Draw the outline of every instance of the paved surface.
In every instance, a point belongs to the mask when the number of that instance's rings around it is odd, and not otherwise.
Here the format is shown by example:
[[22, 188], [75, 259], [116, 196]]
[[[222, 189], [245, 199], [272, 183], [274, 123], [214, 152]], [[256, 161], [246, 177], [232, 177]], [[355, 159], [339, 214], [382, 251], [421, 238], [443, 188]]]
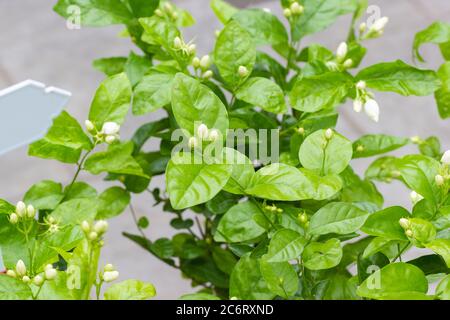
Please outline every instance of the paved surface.
[[[121, 29], [117, 27], [95, 29], [67, 30], [64, 21], [51, 10], [54, 0], [0, 0], [0, 88], [4, 87], [29, 78], [69, 90], [74, 94], [67, 110], [81, 120], [85, 119], [94, 91], [103, 77], [91, 67], [91, 61], [96, 58], [108, 56], [126, 55], [131, 48], [127, 39], [120, 39], [115, 36]], [[439, 135], [445, 148], [450, 148], [449, 121], [440, 121], [432, 97], [408, 98], [390, 94], [377, 94], [381, 107], [381, 118], [378, 124], [371, 123], [364, 115], [352, 113], [350, 105], [341, 108], [341, 122], [338, 129], [349, 138], [355, 138], [367, 132], [396, 134], [403, 136], [422, 135]], [[382, 15], [389, 16], [391, 20], [383, 39], [367, 42], [368, 52], [365, 65], [381, 61], [390, 61], [398, 58], [411, 62], [411, 46], [414, 33], [429, 25], [434, 20], [447, 20], [450, 15], [450, 2], [446, 0], [380, 0], [370, 2], [380, 7]], [[102, 261], [114, 263], [120, 271], [122, 278], [136, 278], [151, 281], [156, 285], [159, 299], [176, 298], [183, 293], [191, 291], [189, 282], [181, 279], [179, 272], [167, 267], [120, 235], [122, 231], [136, 232], [130, 214], [126, 213], [112, 220]], [[74, 173], [74, 168], [51, 161], [30, 158], [26, 156], [26, 147], [0, 157], [0, 196], [11, 201], [18, 201], [32, 183], [48, 178], [67, 183]], [[177, 2], [193, 13], [199, 24], [185, 32], [188, 38], [196, 36], [200, 55], [211, 50], [214, 30], [221, 27], [208, 7], [208, 0], [185, 0]], [[134, 201], [138, 212], [148, 216], [152, 224], [147, 233], [153, 238], [170, 235], [173, 231], [169, 228], [170, 214], [162, 212], [161, 208], [153, 208], [150, 197], [138, 196]], [[344, 39], [349, 21], [348, 17], [343, 17], [329, 30], [307, 39], [305, 43], [320, 42], [333, 48]], [[382, 185], [381, 190], [386, 194], [386, 205], [397, 204], [409, 206], [407, 190], [399, 185]], [[138, 118], [130, 116], [122, 134], [127, 138], [139, 124], [161, 116], [156, 113]], [[442, 62], [438, 51], [430, 45], [422, 50], [430, 66], [436, 67]], [[278, 1], [236, 1], [251, 6], [263, 6], [279, 14]], [[86, 176], [80, 177], [101, 189], [108, 185], [101, 182], [101, 177]], [[369, 162], [360, 159], [354, 163], [360, 173]], [[155, 179], [151, 185], [162, 185], [162, 179]], [[148, 148], [155, 147], [151, 143]]]

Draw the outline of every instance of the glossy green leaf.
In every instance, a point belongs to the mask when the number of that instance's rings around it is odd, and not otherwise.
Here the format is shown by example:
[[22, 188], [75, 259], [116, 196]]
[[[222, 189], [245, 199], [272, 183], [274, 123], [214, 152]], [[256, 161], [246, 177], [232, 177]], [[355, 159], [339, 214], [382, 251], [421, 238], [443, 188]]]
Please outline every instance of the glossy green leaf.
[[335, 132], [334, 132], [330, 140], [326, 138], [326, 130], [318, 130], [307, 137], [301, 146], [299, 152], [299, 159], [303, 166], [322, 175], [337, 174], [343, 171], [349, 163], [352, 157], [352, 147], [351, 142], [341, 135]]
[[122, 124], [128, 112], [131, 100], [132, 91], [130, 82], [125, 74], [121, 73], [108, 78], [102, 82], [96, 92], [90, 108], [89, 119], [94, 123], [98, 130], [101, 130], [102, 125], [106, 122], [115, 122], [119, 124]]
[[303, 251], [304, 247], [306, 243], [306, 239], [300, 234], [292, 230], [288, 229], [281, 229], [276, 232], [273, 236], [271, 240], [269, 245], [268, 252], [264, 257], [265, 260], [270, 263], [275, 262], [281, 262], [293, 260], [298, 259]]
[[409, 139], [399, 137], [380, 134], [374, 134], [370, 135], [365, 135], [353, 142], [353, 158], [358, 158], [369, 157], [389, 152], [397, 149], [409, 143]]
[[210, 5], [212, 9], [216, 15], [223, 24], [227, 23], [230, 18], [237, 12], [238, 12], [238, 9], [223, 0], [210, 0]]
[[292, 296], [297, 292], [299, 285], [299, 280], [297, 274], [292, 265], [287, 262], [269, 262], [262, 259], [260, 262], [260, 270], [263, 277], [269, 289], [274, 293], [286, 299]]
[[424, 299], [428, 288], [428, 284], [424, 274], [420, 269], [415, 266], [405, 263], [398, 263], [390, 264], [375, 272], [370, 276], [358, 287], [357, 294], [362, 297], [374, 299], [390, 300], [417, 299]]
[[10, 277], [6, 275], [0, 274], [0, 300], [32, 300], [32, 292], [29, 286], [22, 281], [18, 279]]
[[369, 213], [349, 203], [339, 202], [331, 203], [324, 206], [311, 217], [309, 230], [311, 234], [316, 235], [329, 234], [327, 233], [346, 234], [357, 231], [365, 222], [369, 215]]
[[440, 255], [445, 261], [448, 267], [450, 268], [450, 239], [436, 239], [426, 244], [426, 247], [432, 250], [436, 253]]
[[415, 56], [419, 61], [424, 62], [424, 60], [420, 53], [420, 48], [423, 44], [430, 43], [441, 45], [441, 50], [443, 55], [446, 60], [450, 60], [450, 54], [445, 49], [445, 45], [449, 45], [447, 44], [450, 43], [450, 24], [448, 23], [438, 21], [431, 24], [430, 26], [416, 34], [414, 39], [413, 50]]
[[147, 300], [155, 296], [156, 292], [155, 288], [152, 284], [143, 282], [138, 280], [126, 280], [116, 284], [114, 284], [107, 289], [104, 294], [105, 300]]
[[247, 80], [236, 92], [236, 97], [241, 100], [248, 103], [261, 108], [267, 111], [275, 113], [284, 113], [286, 109], [284, 94], [282, 90], [278, 85], [271, 81], [267, 79], [259, 77], [255, 77]]
[[118, 215], [122, 213], [130, 203], [130, 195], [127, 191], [120, 187], [111, 187], [100, 194], [98, 198], [97, 209], [97, 219], [109, 219]]
[[33, 205], [35, 209], [42, 210], [51, 210], [55, 209], [64, 197], [64, 193], [62, 191], [62, 184], [58, 183], [48, 180], [44, 180], [34, 185], [28, 190], [24, 196], [24, 202], [28, 204]]
[[343, 102], [353, 84], [352, 83], [352, 78], [346, 74], [334, 72], [329, 72], [324, 74], [308, 77], [300, 77], [295, 83], [289, 95], [289, 97], [292, 107], [298, 110], [308, 112], [315, 112], [324, 109], [330, 109]]
[[408, 240], [405, 234], [404, 229], [400, 226], [399, 221], [402, 218], [408, 218], [410, 215], [408, 211], [402, 207], [394, 206], [382, 210], [370, 215], [361, 229], [364, 232], [370, 235], [382, 237], [386, 239], [393, 240]]
[[247, 201], [236, 205], [229, 209], [220, 220], [214, 238], [216, 241], [233, 243], [247, 241], [257, 238], [265, 232], [265, 229], [260, 226], [255, 220], [254, 217], [262, 214], [260, 208], [254, 203]]
[[[251, 72], [255, 63], [256, 55], [255, 43], [251, 35], [236, 21], [230, 21], [220, 33], [217, 39], [214, 51], [214, 61], [218, 69], [221, 76], [232, 88], [236, 88], [243, 83]], [[239, 75], [238, 71], [240, 66], [246, 67], [248, 75], [243, 77]]]
[[144, 76], [142, 79], [137, 85], [134, 90], [133, 103], [133, 114], [138, 115], [143, 115], [147, 113], [152, 112], [171, 103], [171, 97], [172, 85], [174, 77], [172, 74], [154, 73]]
[[430, 70], [421, 70], [406, 64], [400, 60], [396, 61], [376, 64], [362, 70], [356, 76], [357, 80], [362, 80], [366, 82], [367, 86], [379, 91], [384, 91], [395, 92], [402, 95], [407, 96], [413, 95], [418, 96], [425, 96], [434, 93], [440, 86], [440, 82], [435, 72]]
[[442, 83], [441, 88], [435, 92], [435, 98], [437, 102], [439, 114], [441, 118], [445, 119], [450, 117], [450, 62], [445, 62], [439, 69], [437, 74], [440, 79]]
[[57, 220], [61, 225], [79, 225], [83, 220], [92, 221], [95, 219], [97, 212], [96, 203], [96, 199], [74, 199], [62, 203], [52, 212], [51, 216]]
[[180, 127], [186, 130], [193, 136], [196, 128], [201, 122], [209, 128], [214, 128], [220, 131], [224, 136], [228, 127], [228, 120], [227, 111], [221, 100], [207, 87], [198, 81], [179, 72], [175, 77], [172, 89], [172, 107], [176, 121]]
[[98, 59], [93, 61], [93, 67], [107, 76], [112, 76], [121, 73], [125, 71], [125, 65], [127, 61], [127, 57], [112, 57], [108, 58], [104, 58]]
[[311, 270], [318, 270], [329, 269], [335, 267], [341, 261], [343, 252], [339, 240], [335, 239], [331, 239], [323, 243], [317, 242], [312, 242], [305, 247], [302, 257], [305, 267]]

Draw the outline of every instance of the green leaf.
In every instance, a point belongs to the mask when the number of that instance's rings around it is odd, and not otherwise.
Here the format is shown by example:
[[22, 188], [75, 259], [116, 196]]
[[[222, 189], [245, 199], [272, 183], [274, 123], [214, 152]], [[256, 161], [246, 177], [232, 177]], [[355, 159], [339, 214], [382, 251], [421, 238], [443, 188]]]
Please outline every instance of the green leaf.
[[299, 158], [302, 165], [306, 168], [322, 175], [337, 174], [343, 171], [349, 163], [352, 157], [352, 146], [351, 142], [341, 135], [335, 132], [334, 131], [331, 139], [326, 139], [326, 130], [318, 130], [307, 137], [301, 146], [299, 152]]
[[170, 104], [172, 98], [171, 96], [172, 86], [174, 75], [170, 74], [155, 73], [144, 76], [134, 89], [133, 104], [133, 115], [143, 115], [156, 110]]
[[83, 220], [92, 221], [95, 219], [97, 212], [96, 203], [96, 199], [74, 199], [62, 203], [52, 212], [51, 216], [62, 225], [79, 225]]
[[132, 91], [130, 82], [125, 74], [121, 73], [108, 78], [101, 83], [95, 94], [89, 113], [89, 120], [94, 123], [98, 130], [101, 130], [102, 125], [106, 122], [115, 122], [119, 124], [122, 124], [128, 112], [131, 99]]
[[402, 95], [407, 96], [413, 95], [418, 96], [426, 96], [435, 92], [440, 86], [440, 82], [435, 72], [431, 70], [424, 70], [418, 69], [407, 64], [400, 60], [394, 62], [380, 63], [369, 67], [362, 70], [357, 74], [356, 79], [365, 81], [368, 87], [372, 88], [379, 91], [384, 91], [395, 92]]
[[439, 299], [444, 300], [450, 300], [450, 275], [447, 275], [438, 285], [436, 288], [436, 295]]
[[0, 274], [0, 300], [32, 300], [32, 292], [29, 286], [22, 281], [18, 279], [10, 277], [9, 276]]
[[63, 145], [55, 144], [45, 138], [44, 138], [29, 145], [28, 155], [45, 159], [52, 159], [57, 160], [64, 163], [77, 163], [80, 157], [81, 153], [81, 149], [74, 149]]
[[176, 121], [181, 128], [186, 130], [193, 136], [198, 122], [205, 124], [208, 128], [214, 128], [218, 130], [225, 136], [228, 125], [228, 120], [227, 111], [221, 100], [207, 87], [198, 81], [179, 72], [175, 77], [172, 89], [172, 107]]
[[65, 200], [77, 199], [92, 198], [96, 198], [97, 196], [97, 192], [95, 188], [84, 182], [75, 182], [73, 185], [66, 187], [64, 191], [65, 195]]
[[219, 269], [223, 272], [227, 274], [231, 274], [233, 269], [238, 261], [231, 251], [224, 249], [220, 247], [213, 247], [212, 252], [212, 256], [214, 261]]
[[397, 165], [397, 158], [389, 156], [379, 158], [372, 163], [370, 165], [367, 169], [365, 173], [365, 178], [372, 180], [376, 180], [386, 182], [391, 182], [393, 178], [398, 178], [399, 171]]
[[397, 149], [409, 143], [410, 139], [380, 134], [371, 134], [369, 135], [365, 135], [354, 141], [353, 146], [353, 158], [358, 158], [369, 157], [389, 152]]
[[323, 30], [335, 22], [338, 17], [349, 12], [347, 8], [343, 7], [343, 0], [306, 0], [302, 2], [304, 9], [304, 13], [298, 18], [294, 22], [293, 40], [297, 41], [306, 36]]
[[382, 194], [378, 191], [374, 183], [366, 179], [362, 179], [355, 173], [353, 171], [349, 165], [340, 175], [344, 182], [344, 185], [340, 197], [341, 201], [346, 202], [365, 202], [375, 204], [377, 209], [381, 209], [383, 205], [384, 201]]
[[102, 172], [106, 172], [138, 176], [148, 178], [148, 176], [143, 172], [142, 168], [136, 160], [132, 156], [134, 146], [132, 142], [123, 143], [110, 145], [106, 151], [98, 152], [89, 156], [85, 163], [84, 168], [93, 174], [98, 174]]
[[237, 12], [238, 12], [238, 9], [233, 6], [222, 0], [211, 0], [210, 5], [212, 9], [220, 21], [224, 24], [226, 24], [231, 17]]
[[[230, 21], [220, 33], [217, 39], [214, 51], [214, 61], [222, 78], [234, 89], [241, 85], [252, 71], [256, 58], [256, 52], [254, 40], [250, 34], [236, 21]], [[248, 75], [244, 77], [241, 77], [238, 72], [240, 66], [246, 67], [248, 71]]]
[[281, 46], [288, 47], [288, 35], [284, 26], [278, 18], [274, 15], [261, 9], [247, 9], [245, 10], [240, 10], [232, 16], [233, 20], [238, 22], [245, 30], [249, 32], [256, 45], [270, 45], [274, 47]]
[[126, 5], [123, 1], [109, 0], [59, 0], [53, 9], [64, 18], [73, 20], [78, 13], [71, 8], [71, 6], [75, 6], [75, 8], [79, 8], [81, 16], [81, 25], [97, 27], [118, 24], [125, 24], [134, 17]]
[[437, 102], [439, 114], [441, 118], [445, 119], [450, 117], [450, 62], [445, 62], [439, 69], [437, 74], [440, 79], [442, 83], [441, 88], [435, 92], [435, 98]]
[[306, 243], [306, 239], [300, 234], [292, 230], [288, 229], [281, 229], [275, 233], [270, 241], [268, 252], [263, 259], [269, 263], [276, 262], [283, 262], [298, 259], [303, 251], [304, 247]]
[[424, 60], [419, 51], [421, 46], [426, 43], [432, 43], [436, 44], [441, 45], [441, 50], [443, 55], [446, 60], [450, 60], [450, 54], [445, 50], [445, 46], [450, 43], [450, 23], [440, 22], [438, 21], [433, 23], [425, 29], [419, 32], [415, 35], [413, 47], [413, 52], [415, 56], [419, 61], [424, 62]]
[[408, 263], [414, 265], [418, 267], [423, 271], [425, 275], [432, 275], [442, 273], [448, 273], [449, 269], [446, 264], [443, 258], [438, 255], [434, 254], [424, 255], [412, 260], [409, 260]]
[[245, 194], [245, 190], [250, 184], [253, 176], [255, 172], [253, 164], [250, 159], [243, 154], [236, 150], [232, 149], [232, 151], [234, 154], [234, 161], [232, 161], [233, 167], [231, 175], [227, 183], [223, 188], [226, 191], [235, 194]]
[[53, 120], [53, 123], [46, 135], [44, 139], [52, 144], [64, 146], [73, 149], [79, 149], [92, 150], [92, 143], [79, 124], [77, 120], [72, 117], [64, 110], [60, 115]]
[[408, 240], [402, 227], [400, 226], [399, 221], [402, 218], [407, 218], [410, 216], [409, 212], [405, 209], [398, 206], [393, 206], [395, 207], [390, 207], [377, 212], [369, 216], [361, 230], [366, 233], [370, 235], [382, 237], [386, 239], [393, 240]]
[[104, 58], [98, 59], [93, 61], [93, 67], [107, 76], [112, 76], [121, 73], [125, 71], [125, 65], [127, 61], [127, 57], [112, 57], [108, 58]]
[[250, 257], [250, 254], [245, 254], [236, 265], [230, 277], [230, 297], [235, 297], [241, 300], [271, 300], [275, 295], [268, 287], [261, 273], [259, 260]]
[[267, 199], [281, 201], [293, 201], [297, 200], [310, 199], [314, 197], [310, 182], [308, 180], [302, 172], [296, 168], [285, 164], [272, 164], [259, 169], [253, 177], [249, 186], [245, 191], [248, 194]]
[[160, 0], [126, 0], [125, 2], [129, 4], [133, 14], [136, 18], [152, 16], [154, 12], [158, 7], [160, 3]]
[[299, 281], [298, 276], [292, 265], [287, 262], [269, 262], [262, 259], [260, 262], [260, 270], [263, 277], [269, 289], [274, 293], [286, 299], [292, 296], [297, 292], [299, 285]]
[[254, 203], [247, 201], [236, 205], [229, 209], [220, 220], [214, 237], [215, 241], [222, 242], [228, 242], [233, 243], [253, 240], [261, 235], [266, 231], [255, 221], [254, 217], [262, 214], [260, 208]]
[[394, 242], [395, 241], [386, 238], [380, 237], [376, 237], [372, 239], [372, 240], [369, 244], [365, 249], [362, 256], [363, 258], [367, 258], [381, 251]]
[[156, 295], [156, 291], [153, 285], [149, 283], [145, 283], [141, 281], [137, 280], [127, 280], [119, 283], [114, 284], [107, 289], [104, 294], [105, 300], [148, 300]]
[[286, 106], [284, 98], [284, 94], [282, 90], [278, 85], [271, 81], [265, 78], [258, 77], [254, 77], [247, 80], [236, 92], [236, 97], [241, 100], [270, 112], [277, 113], [277, 114], [286, 112]]
[[408, 299], [425, 299], [428, 288], [428, 284], [425, 276], [421, 270], [415, 266], [405, 263], [398, 263], [390, 264], [370, 275], [357, 289], [357, 294], [362, 297], [374, 299], [390, 300], [391, 299], [399, 300]]
[[434, 136], [432, 136], [420, 141], [418, 147], [421, 154], [435, 159], [440, 160], [442, 154], [441, 151], [441, 146], [440, 142], [438, 138]]
[[344, 98], [348, 95], [349, 91], [353, 84], [351, 76], [347, 74], [335, 72], [330, 72], [322, 74], [308, 77], [299, 77], [295, 83], [289, 95], [289, 97], [292, 107], [298, 110], [306, 112], [315, 112], [324, 109], [330, 109], [343, 102]]
[[436, 186], [435, 181], [435, 177], [439, 172], [440, 168], [440, 164], [437, 160], [420, 155], [410, 155], [404, 157], [398, 161], [399, 169], [404, 180], [409, 187], [421, 195], [426, 199], [435, 203], [437, 203], [440, 192], [439, 187]]
[[354, 232], [360, 229], [360, 228], [365, 222], [369, 215], [369, 213], [349, 203], [340, 202], [328, 203], [312, 216], [310, 222], [310, 233], [314, 235], [319, 235], [331, 233], [342, 234], [346, 234]]
[[24, 196], [24, 202], [35, 207], [35, 209], [40, 210], [54, 210], [62, 200], [64, 198], [64, 194], [62, 191], [62, 184], [58, 183], [48, 180], [44, 180], [34, 185], [28, 190]]
[[310, 194], [311, 193], [310, 197], [315, 200], [323, 200], [331, 198], [335, 195], [341, 190], [343, 186], [342, 179], [338, 175], [334, 175], [320, 176], [315, 173], [303, 168], [299, 169], [305, 176], [309, 181], [311, 188]]
[[176, 156], [176, 161], [173, 157], [169, 162], [166, 172], [166, 180], [167, 190], [169, 194], [171, 204], [174, 209], [184, 209], [207, 201], [213, 198], [224, 186], [227, 182], [232, 172], [232, 166], [228, 164], [208, 164], [203, 161], [200, 164], [194, 163], [190, 153], [181, 153]]
[[436, 253], [440, 255], [445, 261], [448, 268], [449, 267], [450, 269], [450, 239], [436, 239], [426, 244], [426, 247], [432, 250]]
[[8, 202], [2, 199], [0, 199], [0, 215], [9, 214], [13, 212], [15, 212], [16, 207]]
[[133, 141], [135, 145], [134, 152], [135, 154], [139, 152], [147, 141], [153, 136], [155, 136], [158, 132], [162, 131], [170, 126], [169, 121], [166, 117], [162, 119], [157, 121], [147, 123], [138, 128], [134, 134], [131, 140]]
[[329, 269], [334, 267], [339, 264], [342, 258], [343, 253], [340, 244], [339, 240], [334, 238], [329, 240], [324, 243], [316, 242], [312, 242], [305, 247], [302, 257], [305, 267], [311, 270], [318, 270]]
[[152, 65], [151, 61], [148, 57], [137, 55], [132, 50], [124, 66], [124, 70], [133, 88], [138, 82], [140, 82], [144, 75], [151, 69]]
[[98, 196], [97, 211], [96, 219], [109, 219], [118, 215], [122, 213], [126, 208], [130, 202], [130, 196], [129, 192], [120, 187], [111, 187]]

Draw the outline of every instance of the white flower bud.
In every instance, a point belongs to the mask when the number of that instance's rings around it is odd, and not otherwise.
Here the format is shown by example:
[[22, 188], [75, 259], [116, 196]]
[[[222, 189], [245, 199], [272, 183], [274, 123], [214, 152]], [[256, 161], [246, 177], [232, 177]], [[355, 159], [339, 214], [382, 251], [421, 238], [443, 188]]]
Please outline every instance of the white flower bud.
[[95, 128], [94, 124], [89, 120], [85, 120], [85, 125], [86, 129], [90, 132], [94, 130]]
[[209, 56], [210, 55], [206, 55], [202, 57], [200, 61], [200, 67], [203, 69], [207, 69], [209, 68], [211, 64], [211, 60]]
[[343, 61], [345, 58], [348, 52], [348, 46], [346, 42], [341, 42], [336, 51], [336, 57], [338, 61]]
[[447, 150], [443, 155], [441, 159], [441, 161], [443, 164], [450, 165], [450, 150]]
[[17, 214], [16, 213], [12, 213], [11, 215], [10, 213], [9, 220], [11, 224], [16, 224], [18, 222], [19, 218]]
[[6, 275], [11, 277], [16, 278], [16, 273], [12, 270], [7, 270]]
[[194, 44], [190, 44], [188, 47], [188, 54], [191, 55], [192, 55], [196, 53], [196, 45]]
[[113, 271], [108, 271], [104, 272], [103, 276], [103, 280], [106, 282], [111, 282], [115, 280], [119, 277], [119, 272], [115, 270]]
[[171, 16], [173, 20], [177, 20], [178, 18], [178, 13], [174, 11], [173, 11], [171, 15]]
[[333, 130], [329, 128], [325, 131], [325, 137], [328, 141], [329, 140], [332, 138], [333, 134]]
[[174, 38], [174, 42], [173, 44], [174, 48], [178, 50], [182, 48], [183, 44], [183, 43], [180, 37], [176, 37]]
[[162, 17], [163, 17], [164, 14], [163, 14], [162, 10], [158, 9], [157, 8], [154, 12], [157, 16]]
[[164, 5], [164, 9], [169, 12], [172, 12], [173, 11], [173, 7], [172, 6], [169, 2], [165, 2]]
[[244, 66], [239, 66], [238, 71], [239, 76], [243, 78], [247, 76], [249, 72], [247, 68]]
[[413, 204], [415, 204], [423, 199], [423, 196], [414, 191], [413, 190], [410, 194], [410, 198]]
[[302, 14], [304, 11], [304, 7], [297, 2], [293, 2], [290, 6], [290, 11], [291, 9], [292, 14], [297, 15]]
[[287, 8], [283, 10], [283, 15], [287, 18], [291, 17], [292, 15], [292, 11], [288, 8]]
[[27, 270], [25, 265], [23, 261], [21, 260], [19, 260], [16, 265], [16, 272], [18, 276], [24, 276], [26, 274]]
[[27, 217], [31, 219], [31, 218], [35, 218], [36, 211], [34, 207], [32, 205], [28, 205], [27, 210]]
[[204, 124], [200, 124], [197, 129], [197, 135], [199, 139], [204, 140], [208, 137], [208, 127]]
[[445, 180], [443, 176], [438, 174], [438, 175], [435, 176], [435, 182], [437, 186], [442, 186], [445, 182]]
[[50, 280], [52, 280], [56, 278], [57, 274], [57, 270], [53, 268], [44, 270], [45, 278], [45, 279]]
[[210, 70], [208, 70], [201, 76], [205, 79], [208, 79], [212, 78], [213, 74], [214, 73]]
[[371, 27], [371, 31], [372, 30], [376, 32], [382, 32], [387, 24], [389, 20], [389, 18], [387, 17], [383, 17], [375, 21]]
[[343, 64], [344, 68], [346, 68], [347, 69], [352, 67], [353, 65], [353, 60], [351, 59], [347, 59]]
[[93, 232], [90, 232], [88, 236], [89, 240], [90, 240], [92, 241], [97, 239], [98, 238], [98, 234], [96, 232], [92, 231]]
[[194, 137], [190, 137], [192, 138], [189, 138], [188, 144], [190, 148], [196, 148], [198, 146], [198, 142], [196, 138]]
[[16, 212], [19, 217], [25, 217], [26, 215], [26, 206], [24, 202], [20, 201], [19, 201], [16, 206]]
[[368, 117], [375, 122], [378, 122], [379, 120], [379, 107], [378, 103], [374, 100], [372, 99], [368, 99], [365, 104], [364, 106], [365, 112]]
[[44, 268], [44, 270], [47, 270], [54, 269], [52, 264], [47, 264]]
[[366, 82], [362, 80], [361, 80], [357, 82], [356, 87], [359, 90], [365, 90], [367, 85], [366, 86]]
[[413, 237], [413, 233], [411, 229], [407, 229], [405, 233], [407, 237], [412, 238]]
[[361, 100], [358, 99], [353, 101], [353, 110], [358, 113], [362, 111], [363, 103]]
[[218, 130], [216, 129], [212, 129], [211, 131], [210, 129], [209, 136], [209, 140], [211, 141], [215, 141], [219, 138], [220, 134]]
[[192, 60], [191, 65], [196, 69], [198, 69], [200, 66], [201, 62], [199, 58], [198, 57], [194, 57]]
[[114, 271], [115, 269], [115, 267], [111, 264], [106, 264], [104, 268], [105, 273], [106, 272], [110, 271]]
[[94, 230], [97, 234], [101, 234], [105, 233], [108, 229], [108, 222], [104, 220], [100, 220], [96, 222], [94, 226]]
[[300, 127], [296, 129], [297, 133], [300, 133], [298, 134], [303, 135], [305, 133], [305, 129], [302, 127]]
[[111, 144], [115, 142], [117, 138], [116, 137], [115, 135], [108, 135], [107, 137], [106, 135], [105, 141], [107, 144]]
[[408, 229], [409, 228], [411, 224], [409, 220], [405, 218], [401, 218], [399, 221], [400, 226], [404, 229]]
[[367, 24], [363, 22], [364, 23], [362, 23], [359, 25], [359, 29], [360, 33], [364, 33], [365, 32], [367, 28]]
[[37, 286], [41, 286], [43, 284], [44, 280], [42, 277], [43, 276], [37, 275], [33, 278], [33, 284], [35, 284]]
[[264, 8], [262, 9], [264, 12], [271, 13], [271, 9], [269, 8]]
[[89, 222], [85, 220], [85, 222], [84, 220], [81, 224], [81, 229], [86, 233], [88, 233], [90, 230], [90, 226]]
[[23, 276], [22, 281], [25, 283], [29, 283], [31, 281], [30, 277], [26, 276]]
[[102, 127], [102, 133], [106, 135], [114, 135], [120, 132], [120, 125], [114, 122], [105, 122]]

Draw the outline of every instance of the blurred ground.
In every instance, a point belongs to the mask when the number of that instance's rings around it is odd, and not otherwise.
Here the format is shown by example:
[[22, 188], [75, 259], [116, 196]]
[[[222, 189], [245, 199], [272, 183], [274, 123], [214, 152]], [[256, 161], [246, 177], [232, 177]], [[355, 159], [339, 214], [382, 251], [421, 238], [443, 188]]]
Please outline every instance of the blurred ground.
[[[91, 67], [91, 61], [99, 57], [127, 55], [131, 47], [128, 40], [115, 37], [121, 28], [116, 27], [93, 29], [69, 30], [62, 19], [51, 11], [56, 0], [0, 0], [0, 89], [29, 78], [71, 91], [73, 96], [67, 110], [81, 120], [85, 120], [94, 91], [103, 77]], [[432, 97], [418, 98], [379, 93], [377, 97], [381, 107], [380, 123], [372, 123], [362, 114], [355, 114], [349, 105], [340, 109], [342, 115], [338, 130], [348, 137], [354, 139], [365, 133], [384, 133], [402, 136], [423, 136], [436, 135], [441, 137], [444, 149], [450, 148], [449, 121], [440, 120]], [[450, 15], [450, 0], [374, 0], [369, 3], [379, 6], [382, 15], [391, 18], [383, 39], [367, 42], [368, 53], [363, 65], [400, 58], [411, 63], [411, 47], [414, 35], [435, 20], [448, 20]], [[137, 278], [154, 282], [160, 299], [176, 298], [192, 290], [188, 281], [181, 279], [179, 272], [161, 263], [121, 235], [122, 231], [136, 232], [131, 216], [128, 212], [112, 220], [102, 261], [116, 264], [123, 278]], [[68, 184], [75, 168], [52, 161], [48, 161], [27, 157], [25, 147], [0, 157], [0, 196], [13, 202], [20, 199], [29, 186], [43, 179], [53, 179]], [[214, 30], [222, 27], [209, 9], [208, 0], [178, 0], [178, 4], [192, 12], [197, 21], [197, 25], [188, 29], [186, 35], [188, 39], [194, 37], [200, 54], [206, 54], [212, 49]], [[172, 231], [169, 226], [170, 216], [159, 208], [153, 208], [151, 198], [146, 195], [134, 198], [135, 206], [140, 215], [146, 214], [152, 222], [147, 234], [153, 238], [170, 235]], [[342, 17], [331, 29], [306, 39], [304, 43], [319, 42], [334, 49], [345, 38], [350, 17]], [[410, 206], [407, 191], [398, 184], [388, 186], [380, 185], [385, 196], [387, 205], [397, 204]], [[123, 130], [123, 136], [128, 138], [138, 125], [161, 116], [156, 113], [138, 118], [130, 116]], [[431, 45], [422, 48], [429, 67], [436, 68], [442, 61], [438, 51]], [[274, 13], [281, 14], [278, 1], [234, 1], [242, 6], [256, 6], [270, 8]], [[106, 187], [101, 178], [86, 175], [81, 177], [100, 189]], [[354, 162], [358, 172], [362, 173], [369, 161]], [[162, 179], [155, 179], [151, 185], [162, 185]], [[408, 147], [401, 152], [408, 152]]]

